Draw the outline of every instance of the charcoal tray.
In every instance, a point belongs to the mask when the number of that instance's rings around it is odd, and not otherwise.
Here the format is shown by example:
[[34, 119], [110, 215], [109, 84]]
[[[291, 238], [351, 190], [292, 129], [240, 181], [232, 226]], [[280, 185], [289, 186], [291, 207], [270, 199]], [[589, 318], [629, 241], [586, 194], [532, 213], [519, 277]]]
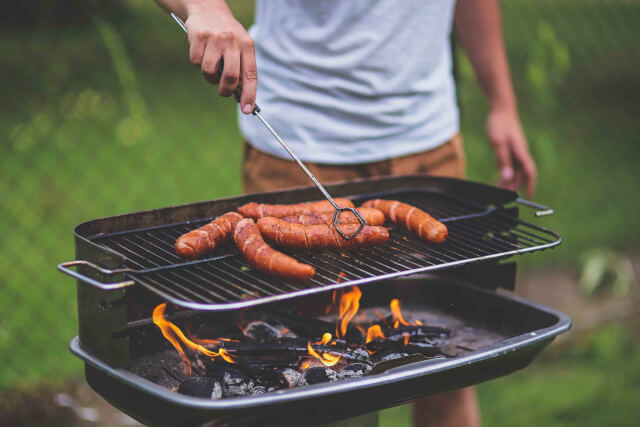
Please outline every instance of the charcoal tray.
[[233, 398], [214, 401], [179, 394], [142, 378], [125, 369], [112, 367], [82, 348], [77, 337], [71, 341], [71, 351], [85, 362], [86, 378], [90, 386], [116, 407], [145, 424], [167, 426], [199, 425], [209, 421], [213, 425], [314, 425], [351, 417], [394, 406], [506, 375], [525, 367], [559, 334], [569, 329], [571, 325], [569, 317], [558, 311], [511, 295], [485, 290], [453, 278], [442, 275], [423, 275], [418, 277], [382, 281], [379, 286], [372, 288], [385, 300], [403, 294], [402, 289], [411, 290], [411, 300], [461, 319], [468, 325], [480, 327], [505, 337], [502, 341], [451, 359], [434, 359], [411, 363], [366, 377], [272, 392], [259, 396]]

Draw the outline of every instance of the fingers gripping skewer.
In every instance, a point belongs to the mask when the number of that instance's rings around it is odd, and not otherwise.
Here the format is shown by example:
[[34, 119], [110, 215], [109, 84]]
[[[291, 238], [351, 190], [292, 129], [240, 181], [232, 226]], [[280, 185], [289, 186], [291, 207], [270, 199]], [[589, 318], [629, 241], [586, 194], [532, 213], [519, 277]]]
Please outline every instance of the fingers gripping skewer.
[[[355, 208], [345, 207], [339, 207], [331, 196], [324, 187], [277, 133], [261, 114], [261, 110], [256, 103], [254, 107], [252, 114], [258, 118], [267, 129], [284, 148], [294, 160], [313, 182], [335, 209], [332, 221], [333, 225], [343, 239], [350, 240], [360, 232], [367, 223], [361, 215]], [[345, 211], [351, 211], [359, 221], [359, 228], [354, 232], [348, 235], [344, 234], [340, 227], [340, 214]], [[187, 31], [183, 21], [171, 12], [171, 16], [186, 33]], [[239, 100], [242, 88], [239, 83], [235, 92], [235, 97]], [[223, 64], [223, 60], [221, 59], [218, 69], [218, 74], [222, 74]]]

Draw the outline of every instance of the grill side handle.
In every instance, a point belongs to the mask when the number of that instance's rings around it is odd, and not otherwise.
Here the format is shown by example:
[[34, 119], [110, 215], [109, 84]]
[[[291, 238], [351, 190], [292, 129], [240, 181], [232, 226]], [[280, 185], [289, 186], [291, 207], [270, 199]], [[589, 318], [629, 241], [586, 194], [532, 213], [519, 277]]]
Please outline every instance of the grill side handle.
[[554, 214], [554, 210], [551, 208], [522, 198], [518, 198], [514, 201], [517, 203], [537, 210], [535, 213], [535, 217], [546, 216]]
[[127, 280], [119, 282], [109, 283], [104, 283], [84, 275], [70, 268], [82, 265], [92, 269], [103, 275], [110, 276], [122, 273], [132, 272], [133, 271], [127, 268], [111, 270], [100, 267], [90, 262], [82, 260], [75, 260], [77, 261], [72, 261], [60, 263], [57, 267], [59, 271], [80, 281], [104, 290], [115, 290], [124, 288], [135, 284], [134, 280]]

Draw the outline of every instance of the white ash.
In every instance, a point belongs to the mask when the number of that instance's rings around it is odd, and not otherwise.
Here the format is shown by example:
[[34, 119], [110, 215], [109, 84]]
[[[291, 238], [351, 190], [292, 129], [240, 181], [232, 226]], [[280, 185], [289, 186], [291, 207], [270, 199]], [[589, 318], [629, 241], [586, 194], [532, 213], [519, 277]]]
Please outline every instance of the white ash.
[[360, 348], [358, 348], [351, 350], [351, 352], [356, 355], [360, 356], [365, 360], [369, 359], [370, 357], [369, 353], [364, 349]]
[[245, 380], [247, 379], [237, 375], [233, 375], [228, 372], [224, 372], [223, 380], [226, 386], [225, 394], [233, 396], [247, 396], [251, 394], [255, 386], [253, 380]]
[[302, 377], [302, 374], [295, 370], [290, 368], [287, 368], [281, 371], [282, 374], [286, 380], [289, 386], [289, 387], [293, 387], [299, 383]]
[[252, 393], [254, 395], [261, 395], [267, 392], [267, 388], [263, 386], [257, 386], [253, 388]]
[[406, 357], [409, 355], [406, 353], [390, 353], [383, 356], [379, 359], [380, 362], [385, 361], [391, 360], [404, 357]]
[[222, 386], [217, 380], [213, 385], [212, 392], [210, 398], [213, 400], [217, 400], [222, 398], [223, 396], [223, 391]]

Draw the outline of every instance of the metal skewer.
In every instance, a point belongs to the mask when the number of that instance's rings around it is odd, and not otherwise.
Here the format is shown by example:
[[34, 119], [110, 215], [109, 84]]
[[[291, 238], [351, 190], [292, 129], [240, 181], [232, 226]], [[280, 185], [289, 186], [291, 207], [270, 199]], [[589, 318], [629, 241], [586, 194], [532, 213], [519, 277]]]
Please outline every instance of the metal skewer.
[[[261, 110], [257, 104], [254, 104], [254, 108], [252, 114], [258, 118], [267, 129], [284, 148], [294, 160], [307, 175], [335, 209], [332, 221], [333, 225], [343, 239], [350, 240], [367, 225], [366, 221], [355, 208], [345, 207], [339, 207], [335, 201], [320, 182], [315, 177], [312, 173], [290, 148], [261, 114]], [[350, 211], [355, 215], [359, 223], [359, 227], [356, 231], [349, 235], [345, 235], [339, 226], [340, 222], [340, 214], [345, 211]], [[173, 13], [170, 15], [187, 34], [187, 30], [183, 21]], [[240, 99], [242, 88], [239, 83], [234, 94], [237, 99]], [[218, 74], [221, 75], [223, 67], [223, 61], [222, 58], [218, 70]]]

